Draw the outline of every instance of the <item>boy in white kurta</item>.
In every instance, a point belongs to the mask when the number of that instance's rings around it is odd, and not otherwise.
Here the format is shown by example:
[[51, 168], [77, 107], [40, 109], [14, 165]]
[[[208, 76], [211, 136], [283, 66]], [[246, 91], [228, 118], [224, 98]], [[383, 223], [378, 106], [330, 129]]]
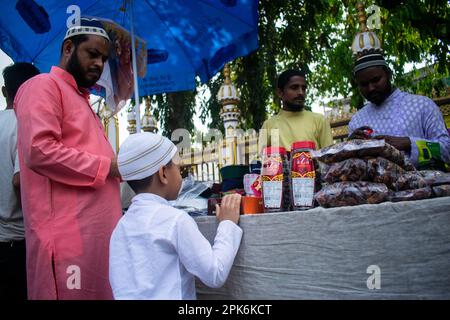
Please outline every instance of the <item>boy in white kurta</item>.
[[115, 299], [196, 299], [194, 275], [198, 277], [205, 285], [212, 287], [220, 287], [226, 281], [242, 238], [242, 229], [238, 226], [240, 203], [240, 195], [231, 195], [223, 198], [221, 207], [217, 207], [217, 217], [220, 222], [217, 231], [213, 246], [208, 241], [200, 232], [194, 220], [185, 212], [171, 206], [169, 201], [177, 198], [182, 182], [179, 167], [179, 159], [175, 145], [165, 137], [150, 133], [140, 133], [129, 136], [121, 146], [118, 157], [119, 170], [123, 178], [137, 194], [127, 212], [121, 219], [113, 232], [110, 245], [110, 281]]

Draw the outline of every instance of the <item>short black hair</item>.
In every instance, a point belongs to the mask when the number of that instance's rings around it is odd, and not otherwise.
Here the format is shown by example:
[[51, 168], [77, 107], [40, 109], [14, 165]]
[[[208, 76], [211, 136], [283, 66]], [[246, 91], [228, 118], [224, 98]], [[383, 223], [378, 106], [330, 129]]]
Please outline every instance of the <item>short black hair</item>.
[[140, 180], [133, 180], [127, 181], [128, 184], [133, 191], [137, 194], [141, 191], [145, 189], [151, 184], [153, 179], [153, 175], [149, 176]]
[[88, 40], [89, 39], [88, 35], [84, 34], [80, 34], [71, 37], [64, 40], [61, 46], [60, 52], [62, 56], [64, 45], [64, 43], [69, 40], [71, 40], [75, 47], [75, 49], [77, 48], [79, 44]]
[[285, 89], [284, 88], [292, 77], [295, 76], [299, 76], [306, 79], [306, 74], [303, 70], [289, 69], [287, 70], [286, 70], [279, 75], [277, 82], [277, 87], [281, 90]]
[[4, 85], [9, 99], [14, 99], [17, 92], [19, 88], [24, 82], [40, 73], [39, 69], [32, 64], [27, 62], [17, 62], [6, 67], [3, 71]]
[[[157, 172], [152, 175], [142, 179], [138, 180], [131, 180], [127, 181], [128, 184], [133, 191], [137, 194], [144, 190], [152, 183], [153, 179], [153, 176], [158, 173]], [[172, 160], [164, 166], [169, 167], [173, 164]]]

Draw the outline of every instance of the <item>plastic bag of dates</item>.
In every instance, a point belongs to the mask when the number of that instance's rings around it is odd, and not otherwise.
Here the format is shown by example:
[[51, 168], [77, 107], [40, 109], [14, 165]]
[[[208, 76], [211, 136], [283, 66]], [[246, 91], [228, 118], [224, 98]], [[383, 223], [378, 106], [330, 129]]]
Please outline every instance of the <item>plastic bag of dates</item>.
[[329, 166], [325, 168], [326, 172], [323, 176], [323, 180], [328, 183], [332, 183], [344, 181], [359, 181], [363, 180], [365, 181], [369, 180], [367, 161], [362, 159], [352, 158], [328, 165]]
[[406, 201], [417, 200], [427, 199], [431, 197], [432, 193], [432, 191], [430, 187], [424, 187], [424, 188], [409, 190], [391, 192], [389, 196], [388, 195], [388, 200], [392, 202]]
[[385, 142], [385, 140], [372, 140], [354, 139], [332, 145], [321, 149], [312, 151], [312, 157], [322, 162], [329, 164], [342, 161], [351, 158], [375, 157], [380, 156], [390, 160], [401, 166], [405, 166], [406, 164], [404, 153]]
[[436, 197], [443, 197], [450, 196], [450, 184], [446, 184], [448, 185], [441, 185], [433, 187], [433, 192]]
[[404, 157], [404, 165], [402, 166], [406, 171], [417, 172], [417, 170], [411, 161], [408, 157]]
[[398, 178], [393, 184], [393, 189], [397, 191], [400, 191], [414, 189], [418, 189], [423, 188], [428, 186], [427, 182], [426, 181], [419, 172], [406, 172], [398, 177]]
[[411, 169], [411, 164], [407, 159], [402, 151], [400, 151], [391, 145], [385, 142], [385, 146], [380, 154], [376, 155], [377, 156], [387, 159], [400, 166], [403, 168], [408, 168], [408, 170], [410, 170], [415, 167], [413, 165]]
[[376, 204], [387, 200], [389, 191], [385, 184], [367, 182], [363, 181], [359, 181], [357, 182], [341, 182], [327, 185], [322, 188], [322, 190], [316, 193], [315, 198], [319, 205], [326, 208], [332, 207], [351, 206], [363, 204]]
[[421, 170], [423, 171], [419, 171], [429, 186], [434, 186], [448, 184], [450, 184], [450, 173], [446, 173], [438, 170]]
[[315, 150], [311, 152], [313, 158], [325, 163], [329, 164], [342, 161], [351, 158], [361, 158], [361, 154], [365, 150], [366, 153], [372, 153], [375, 155], [381, 153], [385, 145], [384, 140], [369, 140], [355, 139], [334, 144], [319, 150]]
[[382, 183], [391, 189], [394, 189], [393, 183], [398, 180], [401, 175], [405, 173], [405, 170], [398, 165], [386, 159], [381, 157], [376, 157], [378, 158], [373, 158], [368, 160], [368, 167], [369, 175], [372, 179], [373, 182]]

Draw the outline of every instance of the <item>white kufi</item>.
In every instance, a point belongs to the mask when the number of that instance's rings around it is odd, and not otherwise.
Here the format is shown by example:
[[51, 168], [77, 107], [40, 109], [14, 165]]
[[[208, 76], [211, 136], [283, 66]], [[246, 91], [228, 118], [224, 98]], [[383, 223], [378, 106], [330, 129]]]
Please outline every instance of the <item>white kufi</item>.
[[157, 172], [161, 167], [169, 163], [177, 151], [176, 146], [167, 138], [157, 134], [146, 132], [131, 134], [121, 145], [118, 155], [118, 168], [123, 180], [127, 181], [134, 180], [140, 180], [150, 176]]

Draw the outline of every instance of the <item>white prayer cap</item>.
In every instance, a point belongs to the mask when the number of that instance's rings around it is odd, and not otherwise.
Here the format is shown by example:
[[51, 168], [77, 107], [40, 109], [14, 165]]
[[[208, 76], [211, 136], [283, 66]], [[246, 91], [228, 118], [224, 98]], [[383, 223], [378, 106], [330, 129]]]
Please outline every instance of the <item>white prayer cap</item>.
[[155, 173], [163, 166], [169, 163], [177, 151], [176, 146], [167, 138], [153, 133], [145, 132], [132, 134], [121, 144], [118, 155], [118, 168], [123, 180], [127, 181], [134, 180], [140, 180], [149, 177]]
[[91, 19], [85, 17], [81, 17], [79, 25], [71, 26], [67, 31], [63, 41], [74, 36], [83, 34], [86, 35], [97, 35], [105, 38], [110, 41], [109, 37], [102, 24], [99, 20], [93, 18]]

